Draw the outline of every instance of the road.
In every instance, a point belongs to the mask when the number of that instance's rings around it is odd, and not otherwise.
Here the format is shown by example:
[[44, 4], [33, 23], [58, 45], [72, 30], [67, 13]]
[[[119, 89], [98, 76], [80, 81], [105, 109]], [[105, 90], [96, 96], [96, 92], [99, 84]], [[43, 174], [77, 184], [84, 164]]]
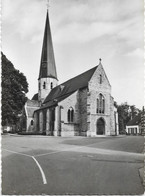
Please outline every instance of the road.
[[57, 194], [61, 195], [68, 194], [84, 194], [82, 195], [91, 194], [122, 194], [126, 195], [137, 194], [135, 195], [143, 194], [144, 190], [142, 180], [138, 169], [143, 168], [143, 148], [144, 138], [139, 136], [109, 137], [90, 138], [80, 137], [68, 138], [44, 136], [16, 136], [6, 135], [2, 137], [2, 195], [21, 195], [19, 194], [27, 195], [42, 195]]

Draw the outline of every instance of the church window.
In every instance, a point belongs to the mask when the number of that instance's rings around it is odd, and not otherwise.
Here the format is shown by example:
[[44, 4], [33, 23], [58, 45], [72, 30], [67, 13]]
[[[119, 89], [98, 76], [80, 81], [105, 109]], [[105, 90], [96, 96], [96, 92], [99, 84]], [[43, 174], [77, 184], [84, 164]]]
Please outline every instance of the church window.
[[68, 122], [70, 122], [70, 123], [74, 121], [74, 111], [72, 107], [68, 109], [68, 114], [67, 112], [68, 118]]
[[32, 119], [31, 121], [31, 126], [32, 126], [34, 122], [33, 121]]
[[102, 84], [102, 75], [100, 75], [100, 84]]
[[99, 97], [97, 99], [97, 111], [95, 112], [102, 114], [104, 114], [105, 110], [105, 100], [102, 94], [99, 94]]
[[51, 81], [51, 90], [53, 87], [53, 83]]
[[46, 87], [46, 82], [44, 82], [43, 85], [43, 89], [47, 88]]
[[39, 89], [40, 91], [41, 84], [39, 82]]

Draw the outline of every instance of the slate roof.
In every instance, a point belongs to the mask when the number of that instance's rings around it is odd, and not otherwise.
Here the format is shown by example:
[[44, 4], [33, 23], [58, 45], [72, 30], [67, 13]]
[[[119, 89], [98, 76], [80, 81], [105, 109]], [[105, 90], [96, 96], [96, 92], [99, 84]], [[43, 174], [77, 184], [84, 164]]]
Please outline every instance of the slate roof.
[[42, 78], [50, 77], [53, 78], [57, 79], [57, 75], [55, 61], [53, 48], [51, 32], [49, 19], [48, 10], [47, 12], [46, 21], [44, 34], [42, 50], [41, 58], [40, 69], [39, 75], [39, 79]]
[[131, 126], [138, 125], [141, 123], [141, 114], [140, 114], [136, 116], [131, 120], [127, 123], [127, 126]]
[[41, 107], [41, 109], [45, 107], [49, 107], [52, 106], [57, 105], [57, 103], [63, 100], [67, 97], [74, 93], [76, 91], [80, 89], [84, 88], [88, 86], [88, 82], [89, 82], [91, 78], [98, 66], [95, 66], [95, 67], [75, 77], [59, 85], [51, 90], [51, 91], [43, 102], [44, 106]]
[[38, 101], [38, 93], [34, 94], [35, 95], [31, 98], [33, 99], [31, 100]]

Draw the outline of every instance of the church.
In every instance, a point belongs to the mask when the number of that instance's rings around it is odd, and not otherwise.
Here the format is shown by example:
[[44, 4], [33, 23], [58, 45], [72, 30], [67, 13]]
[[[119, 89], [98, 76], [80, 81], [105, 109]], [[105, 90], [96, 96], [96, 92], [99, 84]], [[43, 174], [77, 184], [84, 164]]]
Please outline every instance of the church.
[[21, 130], [24, 131], [53, 136], [63, 136], [61, 137], [70, 136], [82, 136], [93, 137], [103, 135], [107, 136], [114, 135], [118, 135], [118, 116], [116, 108], [114, 106], [114, 100], [111, 94], [111, 86], [108, 79], [106, 74], [102, 65], [101, 59], [99, 59], [98, 65], [75, 77], [61, 84], [58, 84], [57, 70], [56, 68], [51, 31], [49, 19], [49, 14], [47, 9], [46, 19], [43, 42], [41, 58], [39, 75], [38, 80], [38, 93], [33, 96], [32, 100], [28, 99], [24, 107], [21, 122]]

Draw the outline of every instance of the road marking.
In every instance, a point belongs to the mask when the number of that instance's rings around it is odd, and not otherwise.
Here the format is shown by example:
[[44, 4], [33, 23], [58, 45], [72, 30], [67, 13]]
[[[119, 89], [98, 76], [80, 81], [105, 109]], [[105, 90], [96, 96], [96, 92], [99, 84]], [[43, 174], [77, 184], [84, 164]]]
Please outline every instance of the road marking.
[[[74, 147], [63, 150], [50, 152], [36, 155], [34, 155], [34, 157], [38, 157], [48, 155], [55, 154], [63, 152], [66, 152], [78, 149], [85, 147], [88, 147], [94, 144], [88, 144], [90, 145], [82, 146], [74, 146]], [[99, 149], [98, 149], [99, 151], [101, 150]]]
[[[120, 151], [112, 150], [108, 149], [94, 148], [93, 151], [89, 152], [87, 152], [87, 148], [95, 144], [88, 144], [90, 145], [80, 146], [76, 146], [66, 149], [63, 150], [50, 152], [36, 155], [34, 155], [34, 157], [38, 157], [48, 155], [55, 154], [63, 152], [75, 151], [80, 149], [79, 153], [80, 152], [84, 152], [96, 154], [96, 153], [99, 154], [97, 153], [102, 154], [106, 154], [111, 155], [109, 154], [118, 155], [131, 156], [144, 157], [144, 154], [130, 152]], [[86, 150], [85, 151], [81, 150], [81, 149], [85, 148], [86, 146]]]
[[35, 158], [36, 157], [32, 156], [33, 159], [36, 163], [39, 169], [42, 176], [43, 184], [47, 184], [47, 181], [43, 170], [38, 162]]
[[21, 153], [14, 151], [9, 150], [2, 148], [2, 150], [10, 152], [14, 154], [17, 154], [29, 157], [33, 159], [38, 167], [42, 176], [43, 184], [47, 184], [47, 181], [43, 170], [38, 162], [35, 158], [34, 156], [29, 155], [22, 153]]
[[55, 152], [51, 152], [42, 154], [34, 155], [34, 157], [36, 157], [48, 155], [54, 154], [62, 152], [65, 152], [63, 151], [53, 151]]
[[88, 144], [90, 145], [82, 146], [75, 146], [71, 148], [65, 150], [55, 151], [41, 154], [35, 155], [33, 156], [36, 157], [48, 155], [55, 154], [62, 152], [66, 152], [70, 150], [77, 149], [90, 146], [94, 144]]
[[33, 157], [30, 155], [26, 154], [14, 151], [8, 150], [3, 148], [1, 149], [15, 154], [17, 154], [22, 155], [30, 157]]

